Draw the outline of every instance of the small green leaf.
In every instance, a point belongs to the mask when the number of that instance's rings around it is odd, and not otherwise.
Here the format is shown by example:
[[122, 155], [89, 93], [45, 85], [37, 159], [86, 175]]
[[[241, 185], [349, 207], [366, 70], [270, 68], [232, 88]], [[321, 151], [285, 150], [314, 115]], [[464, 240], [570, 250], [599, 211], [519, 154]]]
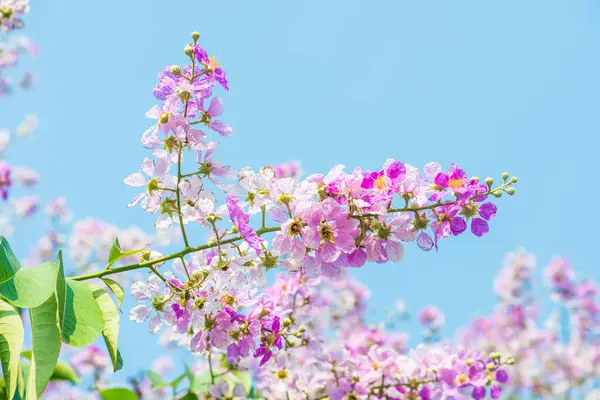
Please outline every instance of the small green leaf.
[[8, 242], [3, 236], [0, 236], [0, 283], [4, 283], [13, 277], [21, 268], [21, 267]]
[[63, 326], [67, 300], [67, 285], [64, 272], [64, 267], [62, 254], [62, 250], [59, 250], [58, 255], [57, 253], [58, 269], [56, 283], [56, 293], [58, 310], [59, 322], [59, 327], [61, 328], [61, 332]]
[[119, 243], [118, 236], [113, 243], [112, 247], [111, 247], [109, 255], [108, 266], [112, 265], [112, 264], [118, 260], [118, 257], [121, 253], [121, 248]]
[[125, 257], [133, 255], [140, 252], [144, 250], [144, 248], [140, 249], [136, 249], [123, 252], [121, 248], [117, 237], [113, 243], [109, 254], [109, 258], [107, 268], [109, 268], [115, 263], [119, 260]]
[[173, 380], [170, 384], [171, 387], [176, 388], [177, 388], [180, 382], [187, 376], [186, 373], [183, 373]]
[[40, 397], [54, 371], [55, 366], [57, 363], [61, 345], [61, 338], [57, 318], [57, 302], [55, 296], [51, 296], [41, 305], [30, 310], [30, 315], [32, 331], [32, 355], [26, 393], [26, 399], [36, 399]]
[[234, 383], [238, 384], [236, 383], [242, 384], [245, 390], [245, 393], [249, 393], [250, 389], [251, 391], [252, 378], [250, 373], [244, 371], [235, 370], [230, 372], [236, 378]]
[[26, 377], [28, 376], [29, 372], [29, 363], [25, 363], [21, 362], [19, 366], [19, 373], [17, 383], [17, 389], [18, 399], [20, 400], [24, 399]]
[[117, 297], [118, 307], [120, 311], [123, 301], [125, 292], [124, 291], [123, 287], [117, 282], [109, 278], [102, 278], [103, 281], [108, 287], [115, 295]]
[[171, 384], [167, 382], [159, 375], [153, 371], [149, 370], [148, 372], [147, 370], [147, 375], [151, 382], [152, 386], [151, 386], [153, 390], [157, 390], [171, 385]]
[[116, 307], [107, 291], [88, 282], [88, 287], [92, 290], [92, 294], [101, 311], [104, 324], [104, 328], [102, 332], [103, 337], [111, 358], [114, 372], [120, 370], [123, 366], [123, 361], [118, 348], [119, 321], [120, 317]]
[[24, 330], [21, 318], [18, 312], [10, 305], [0, 299], [0, 357], [9, 400], [13, 398], [17, 385], [17, 381], [18, 375], [20, 354], [24, 339]]
[[85, 283], [66, 278], [66, 291], [65, 308], [61, 328], [63, 342], [72, 346], [79, 347], [84, 347], [92, 344], [95, 340], [102, 332], [104, 328], [104, 319], [103, 314], [91, 291]]
[[122, 388], [110, 388], [112, 389], [101, 390], [99, 393], [102, 399], [103, 400], [137, 400], [138, 398], [135, 392], [128, 389]]
[[54, 370], [50, 379], [51, 381], [60, 380], [64, 380], [69, 381], [76, 384], [80, 382], [80, 378], [75, 371], [69, 364], [62, 361], [58, 361], [57, 365], [55, 366]]
[[33, 308], [38, 306], [45, 302], [55, 291], [55, 283], [57, 278], [58, 268], [57, 264], [52, 262], [46, 262], [34, 267], [21, 269], [10, 279], [0, 285], [0, 293], [6, 297], [13, 305], [23, 308]]
[[199, 400], [199, 398], [196, 394], [192, 392], [189, 392], [184, 395], [184, 396], [179, 398], [178, 400]]
[[198, 376], [194, 376], [194, 377], [190, 385], [190, 390], [198, 392], [205, 393], [209, 392], [210, 388], [212, 385], [212, 380], [211, 376], [210, 371]]

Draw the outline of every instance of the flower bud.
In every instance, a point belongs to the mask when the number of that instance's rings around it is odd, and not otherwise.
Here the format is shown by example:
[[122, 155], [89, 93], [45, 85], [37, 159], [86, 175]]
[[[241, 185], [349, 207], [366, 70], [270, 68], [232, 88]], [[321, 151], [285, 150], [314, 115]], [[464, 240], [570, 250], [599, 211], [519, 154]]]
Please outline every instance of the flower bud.
[[200, 33], [196, 31], [194, 31], [191, 35], [193, 40], [195, 41], [193, 42], [197, 42], [198, 41], [200, 37]]
[[288, 327], [292, 325], [292, 322], [290, 318], [285, 318], [282, 320], [282, 324], [284, 327]]
[[490, 359], [495, 360], [500, 360], [501, 356], [501, 354], [497, 352], [494, 352], [489, 355]]
[[181, 75], [181, 68], [177, 65], [172, 65], [170, 69], [171, 74], [177, 76]]
[[291, 347], [292, 347], [296, 346], [297, 342], [295, 340], [291, 339], [292, 340], [288, 340], [290, 341], [288, 342]]
[[486, 365], [486, 369], [489, 371], [493, 371], [496, 367], [497, 366], [493, 363], [487, 363]]
[[186, 45], [184, 49], [184, 53], [188, 56], [191, 57], [193, 53], [193, 48], [190, 44]]
[[505, 182], [507, 181], [509, 177], [509, 173], [507, 172], [503, 172], [502, 175], [502, 177]]
[[510, 365], [514, 365], [515, 363], [515, 361], [513, 357], [512, 356], [508, 356], [504, 363]]
[[515, 189], [511, 187], [506, 189], [505, 188], [506, 193], [512, 196], [513, 195], [515, 194]]
[[300, 333], [304, 333], [306, 331], [306, 327], [302, 325], [301, 325], [298, 330]]
[[490, 189], [494, 182], [494, 179], [490, 177], [487, 177], [484, 181], [486, 185], [487, 185]]
[[516, 177], [514, 177], [511, 179], [511, 183], [516, 183], [518, 181]]

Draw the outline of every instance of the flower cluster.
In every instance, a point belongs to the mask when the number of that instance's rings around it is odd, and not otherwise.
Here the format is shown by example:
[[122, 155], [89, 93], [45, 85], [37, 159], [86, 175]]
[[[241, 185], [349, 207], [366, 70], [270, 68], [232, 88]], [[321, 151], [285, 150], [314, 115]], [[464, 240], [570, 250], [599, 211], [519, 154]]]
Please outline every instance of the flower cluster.
[[500, 303], [490, 316], [477, 318], [462, 335], [463, 343], [485, 351], [509, 352], [517, 361], [507, 388], [513, 394], [528, 392], [536, 396], [552, 399], [565, 398], [574, 395], [573, 390], [581, 390], [581, 394], [587, 392], [600, 372], [600, 344], [598, 340], [600, 331], [599, 306], [596, 296], [598, 289], [593, 282], [586, 280], [579, 282], [575, 281], [575, 274], [566, 259], [556, 258], [545, 268], [544, 275], [552, 291], [552, 296], [559, 304], [559, 310], [551, 315], [542, 327], [537, 323], [539, 308], [534, 296], [533, 275], [535, 268], [535, 257], [523, 250], [507, 255], [503, 268], [499, 271], [495, 284]]
[[[0, 96], [10, 94], [13, 89], [13, 85], [10, 79], [6, 76], [6, 72], [16, 67], [24, 54], [37, 55], [38, 51], [37, 47], [33, 41], [25, 36], [21, 36], [13, 37], [7, 34], [24, 26], [22, 17], [29, 12], [29, 0], [0, 0], [0, 30], [4, 33], [0, 39]], [[33, 76], [31, 72], [27, 72], [19, 79], [18, 86], [22, 88], [28, 88], [32, 86], [33, 80]]]
[[[187, 66], [169, 65], [160, 75], [153, 94], [160, 104], [152, 107], [146, 115], [155, 121], [141, 137], [141, 145], [153, 154], [144, 159], [140, 169], [125, 179], [126, 185], [142, 188], [128, 206], [140, 205], [147, 213], [156, 214], [155, 227], [160, 232], [168, 232], [177, 225], [184, 242], [183, 250], [166, 256], [150, 249], [142, 254], [139, 267], [150, 267], [152, 276], [131, 286], [132, 297], [140, 303], [131, 310], [130, 318], [138, 322], [149, 320], [150, 330], [155, 333], [167, 324], [170, 341], [185, 345], [194, 353], [224, 352], [229, 362], [255, 360], [265, 368], [274, 358], [285, 357], [295, 303], [282, 306], [277, 300], [281, 294], [272, 290], [262, 290], [266, 282], [264, 272], [281, 266], [294, 277], [287, 284], [300, 294], [308, 284], [293, 279], [342, 278], [345, 269], [362, 267], [368, 262], [396, 262], [402, 260], [405, 244], [415, 241], [424, 251], [439, 247], [440, 240], [470, 231], [477, 237], [488, 233], [490, 220], [496, 215], [497, 207], [490, 199], [513, 194], [516, 180], [505, 173], [498, 187], [490, 177], [482, 182], [454, 164], [444, 170], [438, 163], [430, 163], [420, 169], [395, 159], [389, 159], [377, 170], [364, 170], [358, 167], [348, 173], [343, 165], [337, 165], [326, 174], [313, 174], [299, 181], [299, 165], [264, 167], [256, 172], [246, 166], [237, 171], [214, 158], [219, 143], [212, 138], [232, 136], [233, 129], [221, 119], [224, 111], [223, 101], [212, 93], [219, 87], [229, 90], [225, 72], [198, 42], [199, 34], [195, 32], [183, 51], [190, 61]], [[192, 246], [186, 226], [207, 228], [210, 236], [207, 245]], [[440, 329], [439, 315], [427, 322], [429, 330]], [[182, 169], [190, 154], [195, 166], [189, 173]], [[115, 272], [107, 270], [88, 277], [101, 277]], [[165, 271], [162, 265], [172, 260], [173, 269]], [[94, 243], [101, 242], [101, 235], [94, 234]], [[270, 242], [264, 235], [275, 232]], [[76, 248], [85, 249], [78, 241]]]

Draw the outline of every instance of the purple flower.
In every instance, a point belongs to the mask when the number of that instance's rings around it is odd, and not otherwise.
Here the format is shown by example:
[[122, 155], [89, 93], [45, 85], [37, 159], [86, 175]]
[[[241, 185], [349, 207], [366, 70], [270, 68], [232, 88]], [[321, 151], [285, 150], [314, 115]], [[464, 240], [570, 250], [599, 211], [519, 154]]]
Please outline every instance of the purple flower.
[[491, 398], [494, 399], [499, 399], [502, 392], [502, 388], [499, 386], [495, 385], [491, 387]]
[[202, 64], [208, 64], [209, 60], [208, 54], [205, 49], [203, 49], [200, 45], [196, 44], [194, 47], [194, 54], [197, 61]]
[[354, 238], [357, 230], [354, 222], [348, 218], [347, 214], [343, 208], [333, 199], [329, 198], [315, 205], [307, 220], [308, 226], [303, 229], [302, 235], [306, 246], [316, 250], [316, 254], [324, 263], [333, 263], [343, 254], [353, 253], [356, 248]]
[[480, 237], [487, 233], [489, 231], [489, 227], [487, 222], [483, 219], [479, 218], [474, 218], [471, 223], [471, 230], [472, 232], [475, 236]]
[[225, 307], [225, 311], [228, 313], [231, 318], [231, 322], [238, 322], [242, 323], [245, 321], [246, 317], [242, 314], [238, 313], [229, 307]]
[[479, 210], [479, 214], [482, 218], [486, 220], [486, 221], [495, 216], [497, 211], [497, 208], [493, 203], [489, 202], [480, 206]]
[[239, 206], [239, 202], [237, 197], [233, 195], [228, 195], [226, 199], [226, 203], [229, 213], [231, 221], [235, 224], [240, 234], [248, 244], [252, 248], [260, 255], [262, 251], [261, 247], [262, 241], [255, 231], [249, 224], [250, 216]]
[[11, 176], [11, 169], [9, 164], [5, 162], [0, 162], [0, 194], [5, 201], [8, 197], [8, 188], [12, 185]]
[[417, 243], [418, 247], [422, 249], [424, 251], [429, 251], [433, 248], [434, 244], [433, 240], [428, 234], [424, 232], [420, 232], [418, 236], [417, 237]]
[[482, 386], [479, 387], [474, 387], [473, 391], [472, 392], [471, 397], [476, 400], [480, 400], [486, 397], [486, 388]]
[[452, 234], [456, 236], [464, 232], [467, 228], [467, 224], [465, 220], [463, 218], [459, 217], [454, 217], [456, 218], [453, 218], [450, 224], [450, 229], [451, 227]]
[[508, 380], [508, 374], [503, 370], [498, 370], [496, 373], [496, 381], [500, 383], [506, 383]]
[[262, 357], [259, 366], [262, 366], [271, 359], [272, 351], [268, 349], [266, 344], [262, 343], [255, 353], [253, 358], [257, 358]]

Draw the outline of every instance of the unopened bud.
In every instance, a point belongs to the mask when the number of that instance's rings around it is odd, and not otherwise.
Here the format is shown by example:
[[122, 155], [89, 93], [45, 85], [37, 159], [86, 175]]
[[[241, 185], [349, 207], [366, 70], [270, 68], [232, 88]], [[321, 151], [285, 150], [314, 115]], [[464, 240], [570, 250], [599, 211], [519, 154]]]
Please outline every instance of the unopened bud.
[[292, 322], [290, 318], [285, 318], [282, 320], [282, 324], [284, 327], [288, 327], [292, 325]]
[[301, 325], [298, 330], [300, 333], [304, 333], [306, 331], [306, 327], [302, 325]]
[[296, 346], [297, 342], [294, 340], [292, 339], [288, 341], [289, 346], [293, 347]]
[[495, 360], [499, 360], [501, 358], [501, 354], [497, 352], [495, 352], [490, 354], [490, 359]]
[[191, 56], [193, 53], [193, 47], [190, 45], [186, 45], [184, 49], [184, 52], [186, 55], [191, 57]]
[[512, 196], [513, 195], [515, 194], [515, 189], [511, 187], [506, 189], [505, 188], [506, 193], [507, 193]]
[[509, 177], [509, 173], [507, 172], [503, 172], [502, 175], [503, 180], [506, 181], [507, 181]]
[[518, 181], [516, 177], [513, 177], [511, 180], [512, 183], [516, 183]]
[[515, 363], [515, 361], [513, 357], [512, 356], [508, 356], [504, 363], [510, 365], [514, 365]]
[[197, 42], [198, 41], [200, 37], [200, 33], [195, 31], [191, 34], [193, 40], [195, 41], [193, 42]]
[[484, 182], [485, 182], [485, 184], [489, 187], [491, 187], [493, 185], [494, 181], [494, 179], [490, 177], [487, 177]]
[[177, 65], [172, 65], [170, 69], [171, 74], [178, 76], [181, 75], [181, 70], [179, 66]]

